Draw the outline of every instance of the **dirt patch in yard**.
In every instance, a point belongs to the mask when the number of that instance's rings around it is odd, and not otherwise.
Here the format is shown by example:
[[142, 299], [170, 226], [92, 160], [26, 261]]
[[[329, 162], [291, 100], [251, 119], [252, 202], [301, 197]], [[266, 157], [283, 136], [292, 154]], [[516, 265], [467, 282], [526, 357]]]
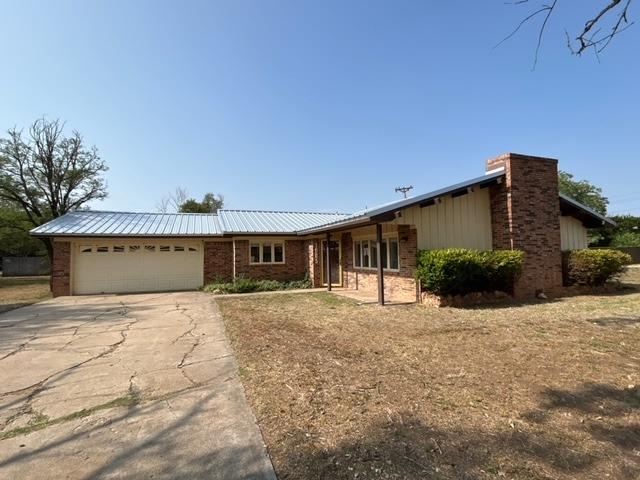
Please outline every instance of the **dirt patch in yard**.
[[555, 301], [540, 301], [528, 305], [470, 309], [432, 308], [416, 305], [385, 307], [363, 305], [326, 293], [219, 299], [247, 392], [280, 479], [428, 478], [601, 479], [637, 479], [640, 473], [640, 291], [628, 289], [616, 295], [582, 296]]
[[0, 277], [0, 313], [31, 304], [51, 297], [49, 282], [49, 277]]

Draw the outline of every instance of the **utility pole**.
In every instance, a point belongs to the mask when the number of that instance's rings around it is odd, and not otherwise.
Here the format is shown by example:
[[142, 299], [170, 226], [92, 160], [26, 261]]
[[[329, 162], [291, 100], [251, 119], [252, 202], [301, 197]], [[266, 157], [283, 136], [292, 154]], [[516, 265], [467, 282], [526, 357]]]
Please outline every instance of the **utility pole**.
[[411, 184], [410, 186], [401, 187], [397, 187], [395, 188], [395, 192], [400, 192], [403, 194], [404, 198], [407, 198], [407, 193], [414, 188]]

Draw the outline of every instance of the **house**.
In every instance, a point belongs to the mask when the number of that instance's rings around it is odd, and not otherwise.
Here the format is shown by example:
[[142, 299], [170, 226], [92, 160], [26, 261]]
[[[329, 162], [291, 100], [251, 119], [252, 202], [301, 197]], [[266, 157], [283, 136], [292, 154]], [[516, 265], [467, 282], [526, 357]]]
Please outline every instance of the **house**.
[[587, 229], [612, 222], [583, 205], [558, 193], [557, 160], [510, 153], [488, 161], [484, 175], [432, 192], [400, 200], [352, 214], [222, 210], [215, 214], [173, 214], [79, 211], [67, 214], [32, 230], [31, 235], [54, 238], [52, 289], [55, 296], [81, 294], [195, 289], [209, 282], [243, 277], [281, 280], [298, 279], [308, 275], [315, 286], [337, 286], [377, 294], [381, 304], [386, 298], [414, 301], [418, 295], [415, 275], [417, 250], [456, 247], [478, 249], [519, 249], [525, 252], [523, 272], [516, 285], [515, 296], [531, 297], [540, 292], [554, 295], [562, 286], [561, 250], [587, 247]]

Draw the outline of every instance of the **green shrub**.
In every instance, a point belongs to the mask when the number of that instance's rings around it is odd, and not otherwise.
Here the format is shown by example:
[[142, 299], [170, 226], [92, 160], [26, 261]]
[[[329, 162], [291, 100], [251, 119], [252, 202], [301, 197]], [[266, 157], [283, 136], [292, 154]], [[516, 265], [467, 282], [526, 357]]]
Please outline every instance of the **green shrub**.
[[523, 253], [519, 251], [482, 251], [463, 249], [444, 249], [442, 250], [427, 250], [419, 252], [416, 276], [424, 290], [440, 295], [463, 295], [468, 293], [500, 290], [512, 294], [515, 281], [521, 272], [522, 266]]
[[203, 290], [210, 293], [223, 293], [227, 294], [236, 293], [240, 293], [261, 292], [283, 290], [310, 288], [312, 287], [311, 281], [306, 277], [303, 279], [283, 282], [275, 280], [258, 280], [247, 278], [239, 278], [232, 282], [214, 282], [203, 287]]
[[608, 280], [613, 279], [624, 271], [626, 265], [632, 262], [631, 256], [625, 253], [616, 250], [604, 249], [582, 249], [563, 252], [563, 280], [565, 285], [571, 285], [575, 284], [579, 285], [598, 286], [605, 284]]

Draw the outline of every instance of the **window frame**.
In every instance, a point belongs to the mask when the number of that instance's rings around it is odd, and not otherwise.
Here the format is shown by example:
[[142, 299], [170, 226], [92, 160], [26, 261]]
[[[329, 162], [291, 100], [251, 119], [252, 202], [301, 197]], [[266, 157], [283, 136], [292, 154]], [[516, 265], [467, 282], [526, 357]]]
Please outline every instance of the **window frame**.
[[[271, 240], [260, 240], [258, 241], [249, 241], [248, 251], [249, 257], [249, 265], [282, 265], [286, 263], [286, 248], [285, 241]], [[275, 256], [276, 244], [282, 247], [282, 261], [275, 261]], [[257, 262], [252, 260], [251, 249], [256, 246], [258, 246], [258, 256], [259, 260]], [[269, 246], [270, 257], [271, 261], [264, 261], [264, 250], [265, 246]]]
[[[379, 268], [376, 266], [371, 266], [376, 264], [376, 260], [373, 259], [373, 255], [377, 248], [377, 242], [375, 237], [368, 236], [354, 239], [353, 244], [353, 261], [355, 269], [368, 270], [374, 271]], [[400, 246], [399, 239], [397, 234], [388, 234], [383, 236], [382, 242], [387, 246], [381, 249], [386, 253], [386, 259], [383, 259], [383, 271], [394, 272], [399, 272], [401, 267], [400, 256]], [[394, 240], [397, 245], [397, 268], [389, 268], [393, 263], [391, 260], [391, 253], [392, 249], [390, 245]], [[366, 248], [368, 255], [363, 255]], [[367, 263], [364, 262], [365, 258], [369, 259]], [[357, 257], [358, 253], [361, 256]]]

